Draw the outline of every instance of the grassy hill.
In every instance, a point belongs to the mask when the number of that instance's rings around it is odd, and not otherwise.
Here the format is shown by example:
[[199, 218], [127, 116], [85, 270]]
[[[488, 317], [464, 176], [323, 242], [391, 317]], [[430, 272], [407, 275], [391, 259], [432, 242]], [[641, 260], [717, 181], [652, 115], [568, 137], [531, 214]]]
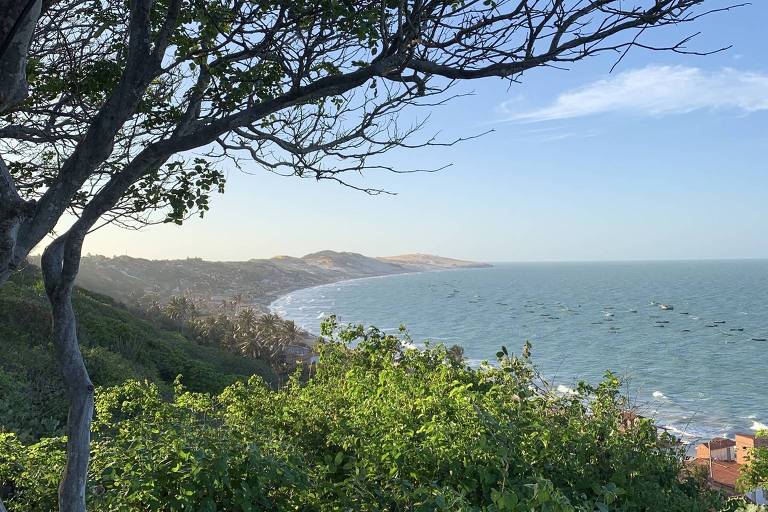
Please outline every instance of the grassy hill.
[[[258, 374], [271, 383], [274, 376], [264, 363], [233, 354], [214, 347], [200, 345], [175, 332], [168, 331], [136, 316], [110, 298], [77, 288], [74, 299], [82, 351], [95, 386], [113, 386], [130, 379], [148, 380], [159, 385], [162, 390], [169, 391], [176, 375], [182, 375], [182, 381], [189, 389], [215, 393], [242, 377]], [[0, 431], [14, 431], [28, 439], [58, 434], [66, 418], [66, 407], [62, 381], [54, 357], [50, 339], [50, 314], [40, 275], [37, 271], [30, 269], [18, 274], [0, 290]]]

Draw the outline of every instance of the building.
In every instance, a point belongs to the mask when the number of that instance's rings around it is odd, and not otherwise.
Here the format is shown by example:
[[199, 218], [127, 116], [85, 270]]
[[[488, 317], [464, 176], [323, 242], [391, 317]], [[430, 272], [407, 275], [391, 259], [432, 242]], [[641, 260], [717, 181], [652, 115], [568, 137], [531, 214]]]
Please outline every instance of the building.
[[[703, 468], [708, 474], [709, 487], [720, 490], [729, 495], [737, 495], [742, 494], [737, 491], [737, 483], [742, 467], [749, 462], [749, 452], [756, 447], [768, 447], [768, 437], [758, 437], [748, 434], [736, 434], [735, 440], [723, 438], [714, 438], [707, 442], [699, 444], [696, 448], [696, 457], [690, 464]], [[768, 492], [764, 489], [755, 489], [743, 494], [750, 501], [759, 505], [768, 505]]]
[[748, 457], [749, 453], [753, 448], [760, 447], [768, 447], [768, 437], [758, 437], [748, 434], [735, 434], [736, 454], [736, 461], [740, 464], [744, 464], [748, 462]]
[[696, 459], [710, 459], [721, 461], [732, 461], [736, 460], [736, 441], [725, 438], [717, 437], [707, 442], [699, 444], [696, 448]]

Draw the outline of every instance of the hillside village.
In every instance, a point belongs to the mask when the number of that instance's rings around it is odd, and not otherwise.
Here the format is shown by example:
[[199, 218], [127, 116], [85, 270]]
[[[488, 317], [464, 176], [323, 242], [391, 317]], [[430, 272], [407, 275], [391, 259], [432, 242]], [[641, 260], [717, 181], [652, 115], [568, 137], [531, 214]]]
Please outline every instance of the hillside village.
[[[701, 467], [705, 470], [711, 487], [732, 496], [740, 495], [737, 483], [743, 469], [750, 461], [750, 452], [756, 448], [768, 448], [768, 436], [757, 437], [753, 434], [737, 433], [734, 439], [719, 437], [713, 438], [697, 445], [694, 457], [688, 461], [689, 466]], [[744, 495], [748, 500], [758, 505], [768, 505], [768, 489], [758, 489], [751, 490]]]
[[[768, 505], [768, 489], [762, 487], [745, 490], [741, 488], [739, 480], [743, 472], [748, 466], [754, 455], [753, 450], [757, 449], [768, 448], [768, 435], [736, 433], [733, 439], [722, 437], [717, 437], [701, 442], [694, 447], [695, 451], [691, 456], [686, 456], [684, 473], [697, 473], [706, 479], [707, 485], [712, 489], [732, 497], [741, 497], [757, 505]], [[621, 419], [622, 429], [630, 429], [641, 421], [654, 421], [628, 410], [622, 412]], [[664, 438], [661, 433], [675, 445], [679, 447], [683, 446], [682, 442], [677, 436], [669, 433], [665, 427], [654, 425], [657, 435], [660, 439]]]

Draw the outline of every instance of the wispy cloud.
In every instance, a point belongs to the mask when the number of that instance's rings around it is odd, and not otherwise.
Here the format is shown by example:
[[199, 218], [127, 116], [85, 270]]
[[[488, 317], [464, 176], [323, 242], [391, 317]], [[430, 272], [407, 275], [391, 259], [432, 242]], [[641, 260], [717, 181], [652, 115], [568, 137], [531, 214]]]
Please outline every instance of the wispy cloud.
[[500, 108], [504, 120], [524, 122], [559, 120], [613, 112], [630, 113], [653, 116], [687, 113], [698, 110], [729, 110], [743, 114], [768, 109], [768, 73], [748, 72], [727, 68], [717, 71], [709, 71], [694, 67], [674, 66], [649, 66], [644, 68], [622, 72], [616, 75], [561, 94], [547, 106], [531, 110], [521, 110], [522, 102], [516, 99], [503, 103]]

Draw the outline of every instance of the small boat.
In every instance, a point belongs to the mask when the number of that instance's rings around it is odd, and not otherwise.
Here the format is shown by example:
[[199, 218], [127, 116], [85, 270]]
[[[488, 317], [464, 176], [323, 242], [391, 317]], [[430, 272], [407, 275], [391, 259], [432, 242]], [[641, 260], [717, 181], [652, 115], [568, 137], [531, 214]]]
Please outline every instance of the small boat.
[[660, 304], [659, 307], [662, 310], [673, 310], [674, 308], [672, 305], [668, 304]]

